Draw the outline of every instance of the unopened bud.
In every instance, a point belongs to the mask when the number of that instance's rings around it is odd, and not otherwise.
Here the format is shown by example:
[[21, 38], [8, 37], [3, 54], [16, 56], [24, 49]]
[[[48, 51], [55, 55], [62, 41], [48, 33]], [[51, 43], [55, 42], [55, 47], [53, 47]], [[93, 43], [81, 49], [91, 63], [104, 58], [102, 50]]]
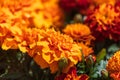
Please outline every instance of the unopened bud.
[[101, 74], [104, 79], [108, 78], [108, 71], [104, 69], [101, 71]]
[[63, 58], [60, 59], [58, 63], [59, 70], [60, 69], [62, 69], [67, 66], [68, 62], [68, 60], [67, 59], [63, 57]]
[[88, 67], [92, 67], [94, 63], [94, 59], [93, 59], [92, 55], [89, 55], [86, 59], [86, 63]]

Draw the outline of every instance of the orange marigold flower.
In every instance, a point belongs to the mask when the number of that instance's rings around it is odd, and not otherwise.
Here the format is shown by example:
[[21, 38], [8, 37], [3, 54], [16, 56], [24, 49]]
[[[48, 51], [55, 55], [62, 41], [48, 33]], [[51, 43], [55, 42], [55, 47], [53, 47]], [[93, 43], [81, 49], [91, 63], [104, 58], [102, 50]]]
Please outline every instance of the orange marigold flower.
[[92, 40], [96, 39], [91, 35], [91, 32], [88, 26], [87, 25], [78, 23], [79, 24], [71, 24], [67, 25], [65, 29], [62, 31], [66, 34], [69, 35], [76, 41], [82, 42], [86, 44], [84, 45], [90, 45]]
[[113, 80], [120, 80], [120, 72], [114, 72], [116, 73], [111, 73], [110, 76]]
[[96, 39], [100, 41], [101, 40], [105, 40], [103, 39], [108, 38], [116, 41], [120, 40], [120, 29], [119, 24], [120, 20], [119, 18], [120, 14], [116, 7], [114, 5], [110, 4], [106, 4], [108, 3], [104, 4], [101, 5], [92, 12], [87, 16], [86, 22], [89, 26], [92, 32], [92, 33], [96, 38]]
[[[10, 19], [12, 23], [10, 24], [19, 24], [16, 26], [20, 26], [21, 25], [25, 27], [36, 27], [41, 28], [45, 27], [47, 28], [51, 27], [51, 26], [56, 28], [56, 26], [61, 27], [64, 20], [64, 16], [63, 12], [60, 8], [58, 4], [58, 1], [56, 0], [23, 0], [25, 1], [21, 0], [16, 0], [18, 1], [14, 0], [10, 1], [10, 0], [3, 1], [1, 0], [0, 6], [2, 10], [4, 8], [6, 9], [14, 16], [10, 18]], [[8, 14], [7, 12], [4, 14]], [[54, 10], [56, 11], [53, 11]]]
[[64, 66], [63, 71], [63, 72], [67, 72], [71, 66], [75, 65], [75, 63], [76, 65], [78, 61], [81, 60], [81, 55], [80, 48], [82, 47], [80, 47], [74, 42], [72, 38], [66, 35], [64, 35], [59, 32], [57, 32], [53, 30], [45, 30], [47, 31], [41, 30], [39, 33], [42, 37], [38, 39], [40, 40], [36, 41], [36, 45], [31, 48], [28, 53], [30, 56], [34, 58], [34, 59], [37, 63], [37, 64], [41, 66], [41, 68], [45, 68], [50, 67], [51, 71], [51, 73], [56, 73], [54, 72], [58, 71], [59, 67], [58, 65], [60, 60], [63, 58], [63, 62], [65, 60], [67, 60]]
[[120, 51], [117, 51], [108, 61], [108, 63], [106, 67], [109, 73], [120, 72]]

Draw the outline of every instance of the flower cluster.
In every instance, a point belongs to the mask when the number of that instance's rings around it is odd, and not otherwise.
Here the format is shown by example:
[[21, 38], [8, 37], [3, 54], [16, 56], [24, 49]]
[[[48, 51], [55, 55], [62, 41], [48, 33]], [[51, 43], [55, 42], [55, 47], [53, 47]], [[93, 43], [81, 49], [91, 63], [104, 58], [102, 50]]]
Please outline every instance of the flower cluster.
[[[3, 50], [16, 49], [18, 49], [24, 53], [28, 53], [31, 57], [33, 57], [37, 64], [40, 65], [41, 68], [50, 68], [52, 74], [53, 73], [57, 72], [60, 67], [62, 71], [67, 72], [71, 66], [74, 66], [79, 61], [81, 61], [81, 53], [80, 51], [81, 47], [76, 44], [70, 36], [64, 35], [59, 32], [54, 31], [56, 30], [50, 29], [46, 29], [52, 26], [55, 28], [57, 26], [58, 28], [61, 24], [61, 23], [63, 16], [62, 12], [59, 7], [57, 1], [58, 0], [47, 0], [49, 1], [43, 0], [29, 0], [31, 1], [26, 0], [22, 1], [23, 0], [15, 1], [17, 0], [8, 1], [1, 1], [0, 6], [0, 21], [0, 45]], [[63, 66], [62, 64], [65, 60], [66, 62]], [[54, 8], [56, 10], [53, 12]], [[41, 28], [39, 29], [36, 28]]]
[[[28, 77], [37, 80], [95, 80], [97, 79], [102, 80], [107, 80], [111, 79], [118, 80], [120, 79], [120, 51], [118, 51], [120, 48], [120, 8], [120, 0], [0, 0], [0, 57], [0, 72], [0, 80], [2, 76], [6, 80], [7, 75], [9, 80], [9, 74], [12, 74], [8, 72], [13, 72], [12, 76], [17, 73], [21, 76], [25, 76], [24, 78], [29, 80]], [[17, 71], [12, 70], [14, 64], [19, 63], [20, 63], [21, 72], [16, 70]], [[24, 80], [22, 79], [18, 79], [19, 77], [14, 80]], [[13, 77], [10, 77], [10, 80], [12, 80]], [[3, 53], [9, 53], [7, 54], [1, 54]], [[17, 68], [20, 66], [17, 64]], [[23, 64], [29, 64], [27, 66]], [[6, 69], [2, 71], [2, 68]], [[5, 64], [1, 66], [4, 62]]]
[[[64, 70], [62, 71], [66, 72], [68, 71], [70, 67], [76, 64], [77, 64], [77, 62], [81, 60], [81, 55], [80, 51], [81, 47], [80, 47], [75, 43], [73, 41], [69, 36], [61, 34], [60, 33], [50, 29], [45, 30], [35, 29], [26, 28], [22, 29], [18, 27], [12, 27], [6, 28], [4, 27], [2, 28], [1, 26], [1, 30], [5, 30], [3, 29], [5, 28], [6, 31], [8, 31], [7, 35], [7, 37], [5, 33], [1, 33], [1, 37], [0, 35], [2, 41], [1, 42], [2, 49], [6, 50], [11, 49], [18, 49], [23, 52], [25, 53], [26, 52], [32, 57], [33, 57], [37, 64], [38, 64], [42, 67], [40, 68], [49, 68], [50, 66], [51, 72], [51, 73], [55, 73], [59, 68], [58, 64], [61, 59], [66, 60], [66, 64], [64, 66], [63, 64]], [[10, 34], [9, 36], [8, 33]]]

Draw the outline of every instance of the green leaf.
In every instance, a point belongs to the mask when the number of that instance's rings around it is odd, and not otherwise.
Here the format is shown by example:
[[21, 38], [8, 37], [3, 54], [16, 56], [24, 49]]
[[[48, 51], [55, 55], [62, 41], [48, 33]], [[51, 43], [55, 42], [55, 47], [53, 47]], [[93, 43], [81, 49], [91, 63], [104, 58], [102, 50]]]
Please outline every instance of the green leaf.
[[96, 57], [98, 63], [99, 62], [102, 60], [103, 60], [106, 55], [106, 49], [104, 47], [98, 54]]
[[[103, 60], [99, 61], [101, 62], [95, 64], [93, 69], [90, 73], [89, 75], [91, 79], [90, 80], [98, 80], [99, 77], [100, 78], [101, 78], [101, 71], [106, 68], [107, 61]], [[100, 80], [101, 80], [103, 79], [99, 79]], [[95, 78], [96, 78], [97, 79], [95, 79]]]

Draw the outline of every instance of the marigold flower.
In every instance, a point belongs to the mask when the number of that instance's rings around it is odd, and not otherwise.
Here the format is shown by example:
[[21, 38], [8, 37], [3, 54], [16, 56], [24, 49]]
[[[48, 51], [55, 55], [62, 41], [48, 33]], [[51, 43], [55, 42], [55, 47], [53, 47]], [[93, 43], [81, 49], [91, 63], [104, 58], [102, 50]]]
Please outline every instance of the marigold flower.
[[[1, 1], [0, 5], [2, 10], [4, 8], [6, 9], [14, 16], [10, 18], [10, 19], [13, 24], [17, 24], [18, 26], [31, 27], [36, 27], [41, 28], [45, 27], [47, 28], [51, 27], [51, 26], [56, 28], [56, 26], [58, 26], [57, 28], [61, 27], [64, 20], [64, 16], [63, 12], [60, 8], [58, 4], [58, 1], [56, 0], [44, 0], [46, 1], [42, 0], [23, 0], [25, 1], [20, 0], [16, 1], [16, 0], [9, 1], [11, 0], [7, 0], [5, 1]], [[5, 14], [9, 15], [8, 14], [7, 11]], [[53, 10], [55, 9], [55, 11], [51, 11]]]
[[87, 16], [86, 22], [90, 28], [92, 32], [92, 33], [96, 38], [98, 40], [105, 40], [103, 39], [108, 38], [116, 41], [120, 40], [120, 29], [119, 25], [118, 25], [120, 21], [119, 18], [120, 14], [117, 10], [115, 6], [111, 4], [109, 4], [105, 3], [107, 4], [103, 4], [99, 6], [99, 7], [94, 10], [96, 11], [90, 12], [92, 13]]
[[88, 26], [84, 24], [76, 23], [78, 24], [71, 24], [67, 25], [65, 29], [63, 31], [64, 33], [71, 36], [74, 40], [78, 42], [78, 41], [81, 42], [85, 43], [85, 45], [90, 45], [92, 40], [96, 39], [91, 35], [91, 32]]
[[71, 66], [75, 65], [75, 63], [76, 65], [78, 61], [81, 60], [81, 55], [80, 48], [82, 47], [80, 47], [75, 43], [74, 42], [69, 36], [61, 34], [60, 33], [53, 30], [47, 30], [45, 31], [40, 31], [40, 33], [38, 33], [42, 36], [37, 42], [36, 40], [36, 45], [29, 50], [28, 54], [32, 57], [34, 58], [34, 59], [38, 64], [39, 66], [40, 64], [41, 68], [45, 68], [50, 67], [52, 73], [56, 72], [56, 70], [57, 72], [59, 68], [58, 63], [61, 58], [63, 58], [67, 59], [68, 63], [66, 67], [63, 70], [63, 72], [67, 72]]
[[117, 51], [108, 61], [108, 63], [106, 67], [109, 73], [111, 73], [120, 72], [120, 63], [119, 65], [120, 61], [120, 51]]

